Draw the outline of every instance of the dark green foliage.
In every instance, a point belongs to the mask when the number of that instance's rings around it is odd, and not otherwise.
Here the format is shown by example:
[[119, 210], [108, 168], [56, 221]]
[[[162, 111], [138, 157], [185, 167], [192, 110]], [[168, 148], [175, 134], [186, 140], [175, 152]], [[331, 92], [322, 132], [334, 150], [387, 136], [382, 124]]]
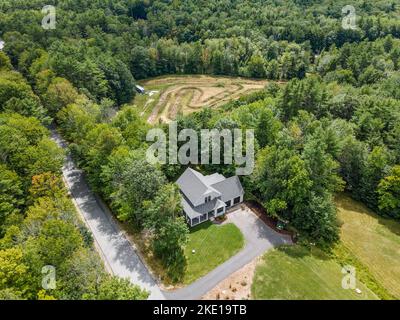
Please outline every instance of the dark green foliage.
[[381, 180], [377, 190], [379, 197], [379, 209], [384, 213], [392, 217], [399, 219], [400, 217], [400, 166], [396, 164], [390, 171], [387, 176], [386, 176]]
[[[178, 117], [178, 127], [195, 129], [232, 128], [255, 129], [257, 165], [254, 175], [242, 178], [246, 191], [263, 202], [269, 214], [285, 219], [309, 241], [328, 246], [338, 239], [333, 195], [344, 188], [379, 213], [398, 218], [398, 164], [400, 160], [400, 46], [399, 7], [394, 2], [354, 0], [358, 18], [356, 30], [344, 30], [341, 25], [343, 1], [258, 0], [250, 1], [229, 0], [207, 1], [74, 0], [57, 2], [57, 29], [44, 31], [41, 26], [43, 0], [4, 0], [0, 16], [1, 37], [5, 42], [4, 52], [0, 52], [0, 141], [0, 184], [4, 190], [0, 195], [0, 221], [5, 235], [0, 243], [1, 253], [6, 278], [3, 283], [15, 283], [9, 288], [0, 287], [0, 297], [27, 298], [47, 297], [37, 287], [39, 273], [26, 276], [27, 270], [46, 260], [59, 264], [62, 271], [62, 289], [51, 294], [57, 298], [77, 299], [81, 298], [100, 299], [144, 298], [145, 294], [130, 286], [126, 281], [97, 275], [98, 259], [89, 251], [92, 240], [85, 229], [68, 214], [68, 219], [56, 222], [45, 214], [51, 208], [56, 216], [62, 211], [71, 212], [64, 196], [54, 189], [48, 194], [34, 188], [27, 192], [35, 181], [48, 181], [37, 177], [59, 175], [64, 155], [49, 138], [45, 127], [54, 118], [61, 131], [70, 142], [70, 152], [87, 174], [91, 185], [107, 200], [118, 217], [151, 234], [152, 249], [175, 281], [181, 278], [185, 265], [183, 251], [187, 229], [185, 222], [178, 216], [181, 210], [177, 189], [171, 185], [185, 168], [179, 165], [152, 166], [145, 161], [145, 137], [149, 126], [133, 106], [122, 107], [135, 97], [135, 80], [167, 74], [206, 74], [240, 76], [290, 81], [286, 83], [270, 83], [266, 89], [230, 102], [218, 110], [207, 108], [195, 114]], [[206, 172], [233, 175], [235, 164], [200, 166]], [[38, 229], [32, 228], [31, 219], [42, 216]], [[16, 265], [20, 282], [9, 272]], [[57, 239], [56, 232], [64, 233], [66, 239]], [[16, 237], [22, 247], [13, 248]], [[56, 244], [48, 249], [50, 239]], [[65, 246], [65, 252], [57, 251]]]
[[22, 182], [18, 175], [14, 171], [8, 170], [6, 166], [0, 163], [0, 191], [1, 189], [0, 198], [0, 236], [3, 232], [3, 224], [8, 215], [20, 213], [21, 208], [24, 203]]
[[[65, 188], [60, 172], [64, 159], [64, 153], [55, 143], [48, 138], [50, 132], [40, 124], [38, 120], [11, 113], [0, 113], [0, 129], [4, 134], [0, 142], [1, 157], [0, 162], [0, 299], [146, 299], [148, 294], [129, 282], [108, 277], [105, 273], [99, 257], [94, 251], [92, 236], [77, 214]], [[48, 264], [56, 268], [57, 289], [47, 290], [42, 289], [42, 268]], [[112, 295], [109, 288], [114, 282], [121, 285]]]
[[293, 80], [288, 83], [282, 93], [282, 98], [279, 106], [281, 110], [283, 120], [287, 121], [293, 117], [296, 116], [299, 110], [305, 110], [319, 117], [326, 115], [327, 111], [328, 94], [325, 85], [321, 83], [319, 79], [315, 77], [311, 77], [304, 80]]

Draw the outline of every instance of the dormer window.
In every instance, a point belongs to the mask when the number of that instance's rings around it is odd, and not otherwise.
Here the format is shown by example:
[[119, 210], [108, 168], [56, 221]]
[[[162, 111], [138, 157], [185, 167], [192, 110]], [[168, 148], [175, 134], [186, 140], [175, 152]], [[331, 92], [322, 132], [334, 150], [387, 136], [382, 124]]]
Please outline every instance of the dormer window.
[[211, 201], [211, 196], [209, 196], [205, 198], [205, 203], [207, 203]]

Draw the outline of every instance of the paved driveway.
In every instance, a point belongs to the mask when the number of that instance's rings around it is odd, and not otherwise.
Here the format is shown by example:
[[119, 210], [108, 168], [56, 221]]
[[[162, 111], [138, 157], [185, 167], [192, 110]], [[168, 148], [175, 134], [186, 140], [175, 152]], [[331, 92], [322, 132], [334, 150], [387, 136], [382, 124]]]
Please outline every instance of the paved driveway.
[[[68, 157], [63, 168], [63, 174], [74, 202], [85, 220], [94, 237], [96, 246], [107, 268], [115, 275], [130, 279], [132, 283], [136, 284], [151, 292], [149, 299], [165, 299], [180, 300], [199, 299], [231, 274], [238, 270], [266, 251], [276, 246], [291, 243], [290, 237], [279, 234], [267, 226], [247, 207], [229, 213], [227, 223], [231, 222], [238, 226], [245, 238], [245, 248], [236, 255], [197, 281], [184, 288], [173, 291], [162, 291], [132, 245], [128, 240], [108, 209], [91, 191], [85, 180], [83, 172], [75, 167], [72, 159]], [[66, 144], [58, 134], [53, 131], [52, 137], [61, 147], [66, 148]]]
[[220, 282], [236, 271], [240, 269], [254, 259], [273, 247], [286, 244], [293, 244], [289, 236], [279, 234], [270, 228], [255, 215], [251, 210], [244, 205], [245, 209], [238, 209], [228, 214], [228, 220], [224, 223], [234, 223], [240, 229], [244, 236], [245, 240], [245, 248], [236, 255], [197, 281], [186, 287], [175, 291], [164, 292], [165, 297], [168, 299], [180, 300], [189, 299], [198, 299], [215, 287]]
[[[96, 247], [100, 253], [109, 271], [120, 277], [130, 279], [132, 283], [136, 284], [150, 292], [150, 299], [166, 299], [145, 265], [141, 260], [135, 249], [125, 236], [123, 232], [118, 225], [113, 219], [111, 213], [105, 205], [90, 190], [86, 182], [82, 171], [76, 168], [71, 158], [68, 157], [63, 168], [63, 174], [74, 202], [92, 233], [95, 240]], [[61, 147], [65, 148], [66, 144], [57, 133], [53, 132], [52, 137]]]

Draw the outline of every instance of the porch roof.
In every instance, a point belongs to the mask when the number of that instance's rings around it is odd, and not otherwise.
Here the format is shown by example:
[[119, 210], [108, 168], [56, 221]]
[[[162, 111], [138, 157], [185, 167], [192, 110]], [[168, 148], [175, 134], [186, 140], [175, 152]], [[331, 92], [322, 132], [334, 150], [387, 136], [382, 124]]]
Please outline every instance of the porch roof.
[[219, 199], [215, 199], [209, 202], [203, 204], [199, 206], [195, 207], [191, 204], [189, 199], [183, 194], [182, 195], [182, 203], [183, 209], [187, 216], [191, 219], [197, 218], [211, 211], [216, 210], [221, 207], [225, 207], [226, 205], [224, 202]]

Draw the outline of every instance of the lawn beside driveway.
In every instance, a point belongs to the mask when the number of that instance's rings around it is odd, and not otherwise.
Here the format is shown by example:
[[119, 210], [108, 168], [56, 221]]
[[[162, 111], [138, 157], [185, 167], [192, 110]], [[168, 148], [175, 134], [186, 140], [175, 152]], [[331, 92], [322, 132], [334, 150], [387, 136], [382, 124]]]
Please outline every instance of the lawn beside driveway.
[[[238, 227], [231, 223], [222, 225], [216, 225], [209, 221], [191, 229], [188, 242], [185, 249], [185, 254], [187, 258], [187, 267], [184, 278], [184, 284], [189, 284], [205, 275], [236, 254], [244, 247], [244, 238]], [[196, 253], [192, 253], [194, 249]]]
[[346, 290], [342, 288], [342, 280], [344, 276], [342, 272], [342, 266], [319, 249], [315, 248], [311, 251], [308, 249], [299, 245], [293, 246], [284, 246], [270, 251], [264, 255], [261, 263], [257, 266], [252, 287], [252, 297], [256, 299], [299, 300], [374, 300], [378, 297], [370, 291], [363, 283], [357, 281], [357, 288], [361, 289], [362, 293], [358, 295], [353, 289]]

